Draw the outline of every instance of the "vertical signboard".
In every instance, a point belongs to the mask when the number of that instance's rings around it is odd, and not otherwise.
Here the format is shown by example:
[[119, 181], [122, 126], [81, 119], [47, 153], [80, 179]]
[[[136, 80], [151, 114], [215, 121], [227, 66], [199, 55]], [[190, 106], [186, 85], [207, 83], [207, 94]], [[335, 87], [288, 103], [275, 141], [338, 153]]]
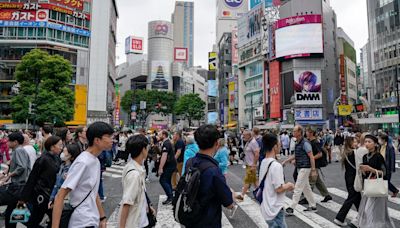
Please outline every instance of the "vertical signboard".
[[116, 101], [115, 102], [115, 110], [114, 125], [118, 127], [119, 127], [120, 119], [120, 97], [119, 84], [115, 84]]
[[246, 14], [246, 15], [238, 19], [238, 47], [241, 47], [261, 37], [262, 26], [262, 22], [261, 21], [264, 15], [264, 9], [263, 4], [257, 6]]
[[125, 53], [127, 54], [132, 53], [139, 54], [143, 54], [144, 50], [143, 43], [144, 45], [144, 39], [140, 37], [139, 37], [130, 36], [126, 38], [125, 43]]
[[270, 64], [269, 80], [270, 84], [270, 118], [280, 118], [281, 116], [281, 95], [280, 74], [280, 62], [276, 61], [271, 61]]
[[294, 70], [294, 86], [295, 92], [296, 104], [301, 105], [307, 105], [309, 104], [314, 105], [318, 105], [322, 104], [321, 81], [321, 70]]
[[262, 65], [264, 65], [264, 72], [263, 76], [264, 84], [263, 82], [264, 96], [264, 119], [267, 119], [267, 107], [269, 103], [269, 86], [268, 82], [269, 76], [269, 71], [265, 68], [267, 68], [267, 62], [266, 62]]
[[217, 59], [217, 53], [215, 52], [209, 52], [208, 57], [209, 61], [208, 59], [209, 67], [209, 71], [216, 71]]
[[238, 29], [236, 28], [235, 27], [232, 31], [231, 47], [232, 51], [232, 65], [237, 65], [239, 61], [238, 48]]
[[340, 79], [341, 97], [341, 104], [347, 104], [346, 86], [345, 71], [345, 62], [344, 55], [340, 55]]
[[230, 81], [228, 85], [228, 90], [229, 100], [228, 98], [229, 103], [228, 122], [228, 124], [230, 124], [235, 121], [236, 121], [235, 116], [235, 102], [236, 104], [235, 83], [236, 85], [235, 81]]

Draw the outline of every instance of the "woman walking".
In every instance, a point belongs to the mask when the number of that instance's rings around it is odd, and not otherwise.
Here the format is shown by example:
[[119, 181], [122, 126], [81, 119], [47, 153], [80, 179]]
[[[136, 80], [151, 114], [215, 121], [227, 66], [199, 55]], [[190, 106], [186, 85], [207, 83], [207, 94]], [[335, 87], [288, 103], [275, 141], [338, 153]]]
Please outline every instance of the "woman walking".
[[[358, 223], [358, 227], [367, 228], [374, 228], [378, 227], [383, 228], [395, 228], [394, 224], [388, 213], [388, 200], [387, 196], [383, 197], [369, 197], [364, 194], [361, 201], [359, 209], [358, 217], [359, 219]], [[371, 175], [372, 178], [377, 178], [376, 173], [386, 179], [386, 170], [385, 161], [383, 157], [380, 153], [378, 147], [378, 138], [373, 135], [367, 134], [364, 143], [369, 153], [363, 156], [363, 164], [359, 166], [363, 174], [363, 179], [367, 179]]]
[[216, 154], [215, 153], [214, 159], [218, 162], [221, 172], [225, 177], [228, 172], [228, 159], [229, 155], [228, 150], [225, 146], [225, 140], [222, 138], [221, 137], [218, 141], [218, 147], [219, 147]]
[[190, 135], [186, 137], [186, 148], [184, 154], [184, 158], [182, 172], [182, 176], [183, 176], [186, 170], [186, 164], [189, 159], [195, 157], [196, 153], [200, 152], [199, 151], [199, 148], [195, 141], [194, 136], [192, 135]]
[[334, 218], [334, 223], [340, 226], [347, 226], [345, 219], [347, 215], [353, 204], [356, 208], [358, 210], [360, 204], [361, 198], [361, 194], [354, 190], [354, 182], [356, 175], [355, 155], [354, 151], [357, 147], [358, 142], [354, 137], [348, 136], [345, 140], [343, 154], [342, 152], [341, 158], [342, 166], [345, 170], [345, 177], [346, 187], [348, 192], [348, 196], [338, 213], [335, 219]]

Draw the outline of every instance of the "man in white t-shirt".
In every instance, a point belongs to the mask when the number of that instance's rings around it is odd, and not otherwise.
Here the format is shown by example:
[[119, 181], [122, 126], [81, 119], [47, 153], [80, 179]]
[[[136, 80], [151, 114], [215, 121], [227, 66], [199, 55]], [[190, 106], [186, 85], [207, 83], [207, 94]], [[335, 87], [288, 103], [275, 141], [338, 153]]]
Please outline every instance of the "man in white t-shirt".
[[30, 139], [28, 135], [27, 134], [23, 134], [24, 140], [23, 147], [27, 153], [29, 157], [30, 163], [30, 167], [32, 171], [32, 169], [34, 164], [37, 158], [36, 150], [34, 148], [30, 143]]
[[286, 228], [284, 205], [285, 199], [285, 191], [293, 191], [294, 187], [294, 184], [289, 182], [287, 183], [284, 182], [284, 177], [283, 168], [281, 164], [277, 162], [275, 158], [277, 154], [279, 154], [281, 149], [279, 143], [277, 136], [273, 134], [265, 134], [262, 140], [266, 155], [262, 162], [260, 170], [260, 178], [264, 178], [266, 174], [267, 175], [265, 179], [263, 193], [263, 200], [261, 204], [261, 212], [263, 217], [266, 221], [269, 227], [272, 228], [278, 227], [281, 228]]
[[112, 141], [113, 129], [109, 124], [102, 122], [96, 122], [91, 124], [87, 130], [88, 148], [77, 157], [72, 164], [69, 170], [66, 178], [55, 199], [54, 203], [52, 227], [54, 228], [58, 228], [60, 224], [60, 219], [63, 207], [65, 197], [69, 194], [70, 203], [74, 207], [76, 207], [69, 221], [69, 228], [86, 227], [102, 228], [106, 226], [106, 216], [99, 197], [98, 192], [100, 180], [100, 163], [97, 157], [101, 154], [102, 151], [111, 149], [113, 140]]

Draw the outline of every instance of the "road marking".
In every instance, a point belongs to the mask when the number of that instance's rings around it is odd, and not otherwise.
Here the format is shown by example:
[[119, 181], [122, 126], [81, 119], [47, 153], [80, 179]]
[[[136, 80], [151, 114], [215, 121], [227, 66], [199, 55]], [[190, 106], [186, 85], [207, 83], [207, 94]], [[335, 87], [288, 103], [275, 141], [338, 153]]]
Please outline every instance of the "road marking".
[[230, 222], [224, 213], [223, 211], [222, 213], [222, 218], [221, 223], [222, 227], [227, 228], [233, 228], [232, 224]]
[[114, 210], [107, 222], [107, 227], [110, 228], [118, 228], [119, 222], [118, 223], [119, 212], [119, 208], [120, 208], [118, 204], [117, 206]]
[[[246, 194], [243, 201], [238, 201], [237, 203], [240, 207], [250, 218], [257, 226], [258, 227], [262, 227], [267, 228], [268, 226], [261, 213], [260, 209], [260, 205], [259, 205], [248, 196]], [[236, 194], [240, 195], [242, 193], [238, 192]]]
[[[348, 193], [339, 189], [335, 188], [328, 188], [328, 191], [333, 194], [345, 199], [347, 198]], [[388, 208], [389, 214], [389, 216], [397, 220], [400, 220], [400, 211], [395, 210], [391, 208]], [[389, 201], [391, 202], [396, 200], [393, 199], [390, 199], [389, 197]]]
[[110, 172], [109, 171], [116, 173], [122, 174], [123, 173], [123, 169], [118, 169], [111, 167], [107, 167], [106, 170], [106, 172]]
[[105, 172], [103, 172], [103, 176], [105, 176], [115, 178], [122, 178], [122, 175], [116, 174]]
[[160, 195], [159, 198], [158, 208], [157, 215], [157, 221], [156, 228], [179, 228], [181, 227], [179, 223], [176, 222], [173, 216], [173, 212], [172, 205], [164, 205], [161, 203], [167, 199], [167, 196], [165, 195]]
[[[317, 202], [317, 204], [337, 214], [341, 208], [341, 205], [337, 203], [332, 200], [328, 202], [324, 203], [320, 202], [325, 198], [319, 195], [314, 193], [314, 197]], [[351, 221], [356, 220], [357, 218], [358, 212], [357, 212], [351, 208], [347, 215], [347, 218]]]
[[[301, 220], [306, 223], [310, 226], [314, 228], [325, 228], [338, 227], [338, 226], [321, 216], [315, 213], [311, 212], [306, 212], [302, 211], [306, 208], [298, 204], [294, 210], [294, 216], [298, 217]], [[291, 206], [292, 200], [287, 197], [285, 197], [285, 204], [286, 204], [288, 208], [290, 204]]]

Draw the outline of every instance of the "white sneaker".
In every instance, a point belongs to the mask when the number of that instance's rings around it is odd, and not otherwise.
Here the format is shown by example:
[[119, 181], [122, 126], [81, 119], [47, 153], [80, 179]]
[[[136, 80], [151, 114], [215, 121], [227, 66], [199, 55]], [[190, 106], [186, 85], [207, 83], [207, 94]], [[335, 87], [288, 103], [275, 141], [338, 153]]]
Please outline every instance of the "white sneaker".
[[236, 205], [235, 203], [232, 209], [230, 209], [230, 211], [229, 218], [232, 219], [233, 218], [238, 207], [237, 203]]
[[101, 199], [101, 203], [104, 203], [106, 201], [107, 197], [103, 197], [105, 198]]
[[340, 222], [340, 221], [336, 219], [335, 218], [333, 222], [337, 225], [343, 227], [344, 227], [348, 225], [347, 222]]

